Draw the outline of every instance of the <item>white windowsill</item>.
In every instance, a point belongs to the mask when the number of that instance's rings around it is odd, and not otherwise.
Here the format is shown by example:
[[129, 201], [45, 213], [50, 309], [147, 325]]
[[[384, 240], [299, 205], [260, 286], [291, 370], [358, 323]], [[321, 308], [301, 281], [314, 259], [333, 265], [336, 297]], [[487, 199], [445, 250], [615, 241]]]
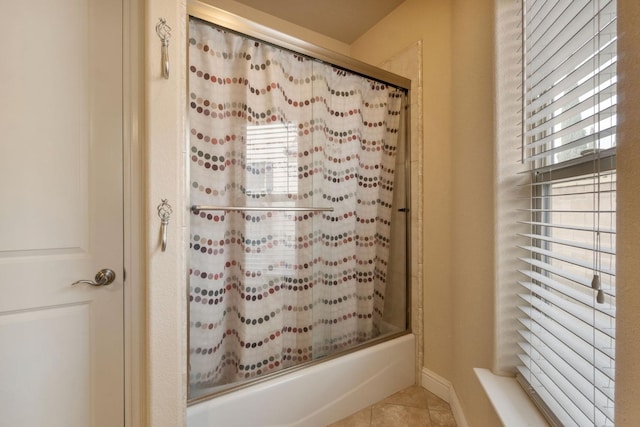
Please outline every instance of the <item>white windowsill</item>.
[[508, 427], [533, 426], [535, 427], [550, 426], [526, 393], [513, 377], [505, 377], [496, 375], [487, 369], [473, 368], [476, 374], [485, 391], [504, 426]]

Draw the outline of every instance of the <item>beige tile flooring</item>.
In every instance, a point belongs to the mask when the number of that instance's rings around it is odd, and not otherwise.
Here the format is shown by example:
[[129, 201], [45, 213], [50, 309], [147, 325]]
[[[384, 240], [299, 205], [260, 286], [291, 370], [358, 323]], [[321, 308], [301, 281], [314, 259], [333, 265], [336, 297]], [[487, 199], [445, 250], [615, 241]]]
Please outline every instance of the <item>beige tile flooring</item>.
[[416, 427], [420, 426], [429, 427], [457, 427], [449, 404], [420, 386], [412, 386], [397, 393], [336, 423], [330, 425], [329, 427]]

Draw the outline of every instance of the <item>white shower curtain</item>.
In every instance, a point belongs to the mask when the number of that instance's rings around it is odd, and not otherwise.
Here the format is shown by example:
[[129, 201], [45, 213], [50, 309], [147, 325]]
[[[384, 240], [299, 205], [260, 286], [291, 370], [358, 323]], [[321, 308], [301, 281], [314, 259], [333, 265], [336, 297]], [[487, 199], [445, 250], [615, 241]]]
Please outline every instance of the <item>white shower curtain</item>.
[[[194, 211], [191, 216], [190, 267], [190, 387], [210, 387], [260, 375], [323, 356], [365, 341], [378, 335], [384, 306], [396, 146], [404, 91], [193, 19], [190, 23], [189, 72], [191, 205], [223, 206], [227, 209]], [[258, 207], [270, 210], [246, 211], [235, 207]], [[294, 207], [305, 207], [306, 211], [285, 210]], [[316, 208], [334, 208], [325, 212]]]

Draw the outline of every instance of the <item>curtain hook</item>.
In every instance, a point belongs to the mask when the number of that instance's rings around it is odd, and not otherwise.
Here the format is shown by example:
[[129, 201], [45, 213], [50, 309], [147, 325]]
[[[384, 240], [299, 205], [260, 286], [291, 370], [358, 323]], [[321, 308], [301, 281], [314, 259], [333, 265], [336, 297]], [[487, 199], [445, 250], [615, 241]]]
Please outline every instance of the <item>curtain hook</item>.
[[167, 199], [162, 199], [157, 208], [158, 215], [161, 220], [161, 249], [163, 253], [166, 249], [167, 243], [167, 230], [170, 217], [172, 213], [172, 208]]
[[156, 26], [156, 32], [161, 41], [161, 53], [162, 73], [164, 78], [167, 79], [169, 78], [169, 54], [168, 52], [169, 40], [171, 36], [171, 28], [167, 24], [165, 18], [159, 18], [159, 22]]

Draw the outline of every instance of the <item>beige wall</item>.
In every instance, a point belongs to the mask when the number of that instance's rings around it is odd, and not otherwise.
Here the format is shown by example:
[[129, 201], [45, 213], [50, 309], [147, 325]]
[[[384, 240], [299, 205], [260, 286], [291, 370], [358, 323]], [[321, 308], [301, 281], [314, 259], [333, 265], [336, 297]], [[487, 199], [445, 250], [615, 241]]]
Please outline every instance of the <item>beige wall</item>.
[[452, 299], [454, 347], [453, 351], [454, 369], [451, 379], [462, 403], [466, 417], [475, 426], [497, 426], [498, 421], [472, 371], [473, 367], [489, 367], [493, 366], [494, 318], [494, 253], [492, 245], [494, 240], [494, 98], [494, 9], [492, 0], [462, 0], [454, 2], [453, 37], [453, 130], [452, 199]]
[[408, 0], [352, 45], [351, 52], [355, 58], [375, 64], [392, 55], [417, 39], [423, 39], [423, 90], [424, 120], [423, 161], [423, 195], [414, 195], [423, 198], [424, 217], [424, 367], [451, 381], [463, 407], [467, 419], [472, 426], [494, 426], [500, 424], [473, 371], [474, 367], [491, 367], [493, 363], [493, 250], [493, 115], [493, 0], [446, 1], [442, 0]]
[[349, 45], [339, 41], [271, 15], [232, 0], [200, 0], [205, 3], [233, 14], [263, 25], [269, 28], [316, 45], [345, 55], [349, 55]]
[[[186, 246], [185, 231], [186, 211], [185, 198], [185, 159], [186, 145], [182, 142], [186, 133], [186, 26], [179, 23], [186, 23], [186, 0], [143, 0], [146, 14], [143, 37], [145, 41], [144, 88], [144, 99], [146, 118], [141, 130], [145, 139], [145, 163], [144, 167], [145, 195], [145, 224], [147, 319], [147, 422], [150, 427], [172, 427], [185, 425], [186, 402], [186, 293], [184, 285], [186, 276], [185, 263]], [[164, 18], [173, 31], [169, 46], [170, 78], [166, 81], [161, 74], [161, 57], [160, 42], [154, 30], [160, 16]], [[165, 253], [159, 249], [159, 221], [156, 208], [163, 198], [168, 200], [174, 210], [168, 228], [168, 243]]]
[[352, 56], [362, 61], [377, 65], [400, 52], [418, 40], [422, 40], [423, 120], [422, 175], [423, 195], [413, 193], [412, 197], [423, 197], [423, 288], [424, 344], [424, 366], [447, 379], [451, 378], [452, 368], [452, 314], [450, 280], [451, 270], [450, 245], [451, 209], [451, 127], [452, 115], [451, 84], [452, 62], [451, 35], [451, 2], [446, 0], [408, 0], [350, 46]]
[[638, 140], [640, 133], [640, 59], [637, 49], [640, 44], [640, 3], [636, 0], [618, 0], [619, 61], [618, 68], [620, 87], [619, 107], [618, 168], [617, 180], [618, 184], [617, 251], [617, 319], [616, 364], [616, 409], [615, 417], [617, 427], [637, 426], [640, 419], [640, 362], [640, 285], [640, 144]]

